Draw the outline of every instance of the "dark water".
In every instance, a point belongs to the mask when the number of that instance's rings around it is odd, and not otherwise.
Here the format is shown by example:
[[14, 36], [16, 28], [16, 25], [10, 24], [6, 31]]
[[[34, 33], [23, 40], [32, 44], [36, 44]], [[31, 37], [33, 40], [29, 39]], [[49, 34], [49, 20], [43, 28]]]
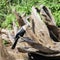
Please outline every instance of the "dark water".
[[29, 60], [60, 60], [60, 57], [48, 57], [42, 56], [34, 53], [30, 53], [28, 54], [29, 56]]

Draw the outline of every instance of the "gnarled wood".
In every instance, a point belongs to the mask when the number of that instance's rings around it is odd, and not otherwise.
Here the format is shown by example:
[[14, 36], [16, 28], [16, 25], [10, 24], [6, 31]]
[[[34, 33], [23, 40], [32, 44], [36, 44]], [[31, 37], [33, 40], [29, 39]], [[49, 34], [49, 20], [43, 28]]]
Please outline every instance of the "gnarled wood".
[[37, 36], [40, 40], [46, 44], [48, 44], [49, 41], [49, 44], [53, 45], [49, 35], [49, 32], [45, 24], [41, 19], [36, 10], [35, 7], [32, 7], [32, 19], [34, 20], [35, 26], [35, 32]]
[[52, 15], [51, 11], [49, 10], [50, 9], [45, 6], [41, 6], [40, 9], [40, 13], [42, 16], [42, 21], [43, 19], [46, 24], [50, 32], [51, 38], [55, 41], [60, 41], [60, 30], [56, 25], [54, 17]]
[[[45, 27], [44, 28], [46, 28], [47, 31], [47, 35], [45, 33], [46, 37], [48, 36], [48, 38], [46, 38], [47, 40], [45, 42], [47, 42], [46, 44], [42, 43], [41, 40], [39, 41], [39, 38], [33, 32], [31, 29], [30, 30], [28, 28], [27, 30], [26, 33], [28, 33], [28, 34], [32, 40], [34, 40], [36, 43], [38, 43], [38, 45], [37, 44], [33, 45], [33, 44], [29, 44], [27, 46], [30, 46], [31, 45], [31, 47], [33, 47], [41, 51], [43, 51], [45, 52], [44, 50], [46, 49], [47, 52], [46, 53], [49, 53], [49, 51], [48, 50], [50, 50], [50, 53], [53, 51], [54, 52], [54, 51], [57, 52], [57, 50], [54, 50], [53, 46], [54, 47], [54, 43], [51, 41], [52, 39], [50, 38], [50, 36], [49, 36], [49, 32], [48, 32], [47, 28], [44, 23], [42, 22], [42, 19], [40, 24], [41, 24], [41, 28], [43, 31], [42, 26], [44, 25]], [[38, 18], [38, 16], [36, 17], [36, 16], [34, 16], [34, 20], [36, 18], [38, 22], [39, 21], [37, 24], [40, 22], [38, 19], [40, 19], [40, 18]], [[36, 13], [35, 15], [37, 15], [37, 12], [35, 11], [33, 9], [34, 13]], [[47, 42], [49, 39], [50, 43]], [[39, 45], [40, 46], [40, 48], [39, 47], [37, 47]], [[52, 46], [52, 48], [49, 48], [50, 47]], [[24, 20], [23, 20], [23, 23], [24, 23]], [[21, 25], [24, 25], [21, 23]], [[45, 46], [45, 49], [44, 49], [44, 46]], [[58, 49], [58, 52], [59, 52], [59, 49]], [[52, 43], [51, 45], [50, 43]], [[37, 29], [36, 32], [37, 32]], [[42, 25], [42, 24], [44, 24]], [[45, 39], [45, 38], [43, 37]], [[41, 45], [43, 45], [41, 46]], [[35, 8], [34, 8], [35, 9]], [[42, 35], [42, 34], [41, 34]], [[41, 39], [41, 38], [40, 38]], [[39, 44], [40, 44], [40, 45]], [[53, 44], [53, 45], [52, 45]], [[26, 45], [25, 45], [26, 46]], [[47, 49], [48, 48], [48, 49]], [[42, 50], [41, 50], [42, 49]]]

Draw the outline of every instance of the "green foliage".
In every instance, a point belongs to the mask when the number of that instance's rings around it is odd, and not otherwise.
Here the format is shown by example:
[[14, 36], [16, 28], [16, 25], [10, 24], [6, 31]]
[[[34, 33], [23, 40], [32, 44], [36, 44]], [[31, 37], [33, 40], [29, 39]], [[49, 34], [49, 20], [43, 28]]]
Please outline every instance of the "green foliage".
[[0, 0], [0, 10], [1, 8], [0, 13], [0, 26], [6, 28], [6, 27], [11, 28], [12, 20], [15, 20], [15, 18], [13, 14], [12, 13], [12, 9], [14, 9], [15, 8], [21, 15], [23, 13], [30, 14], [31, 10], [31, 8], [33, 5], [38, 7], [42, 4], [48, 7], [49, 7], [52, 12], [52, 14], [53, 14], [57, 25], [60, 26], [60, 0]]
[[6, 46], [10, 45], [11, 43], [8, 41], [3, 39], [3, 45]]
[[2, 27], [4, 28], [8, 27], [6, 28], [11, 28], [11, 26], [14, 19], [15, 21], [15, 16], [13, 14], [9, 14], [6, 16], [6, 20], [2, 23]]
[[55, 13], [54, 11], [54, 17], [56, 20], [57, 27], [58, 25], [60, 28], [60, 11], [56, 11]]
[[9, 3], [8, 5], [7, 0], [0, 0], [0, 28], [2, 24], [5, 20], [7, 15], [8, 14], [10, 13]]
[[3, 43], [4, 45], [8, 44], [8, 41], [4, 40], [3, 39]]

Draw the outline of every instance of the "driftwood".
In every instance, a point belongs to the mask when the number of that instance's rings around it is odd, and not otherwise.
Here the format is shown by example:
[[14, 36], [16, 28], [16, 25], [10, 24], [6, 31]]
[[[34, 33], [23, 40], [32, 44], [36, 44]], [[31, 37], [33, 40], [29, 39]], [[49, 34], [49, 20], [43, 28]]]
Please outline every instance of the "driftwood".
[[[30, 45], [36, 49], [38, 49], [39, 51], [46, 52], [46, 53], [49, 53], [50, 50], [50, 53], [55, 53], [56, 52], [56, 53], [60, 51], [59, 49], [60, 49], [59, 46], [57, 47], [58, 44], [57, 45], [54, 44], [53, 40], [50, 38], [48, 30], [46, 26], [44, 27], [44, 29], [42, 28], [43, 27], [43, 25], [46, 25], [43, 23], [43, 21], [41, 21], [41, 19], [39, 18], [39, 15], [37, 15], [37, 12], [34, 7], [32, 9], [33, 11], [32, 15], [33, 17], [32, 18], [34, 21], [35, 24], [36, 24], [35, 27], [36, 30], [35, 30], [35, 33], [32, 31], [32, 29], [29, 30], [27, 29], [27, 31], [26, 32], [32, 40], [35, 40], [35, 45], [32, 45], [32, 43], [29, 43], [28, 46]], [[42, 35], [42, 37], [41, 36], [39, 36], [39, 30], [41, 29], [43, 31], [44, 30], [45, 31], [46, 28], [46, 33], [45, 32], [40, 33]], [[25, 21], [22, 19], [21, 20], [23, 20], [23, 22], [21, 23], [21, 25], [19, 24], [20, 26], [23, 26], [23, 24], [22, 23], [25, 23], [26, 24]], [[36, 25], [38, 25], [39, 26], [38, 24], [42, 24], [40, 25], [40, 28], [37, 28]], [[46, 50], [44, 51], [44, 47], [47, 47], [45, 48]], [[44, 36], [47, 36], [44, 38]], [[40, 21], [42, 22], [40, 23]], [[40, 38], [38, 39], [38, 37]], [[38, 43], [38, 45], [36, 43]], [[46, 42], [45, 39], [46, 39]], [[39, 46], [39, 47], [36, 47]], [[38, 16], [36, 17], [36, 16]], [[41, 44], [39, 45], [39, 44]], [[43, 45], [41, 46], [41, 45]], [[41, 47], [39, 48], [39, 47]], [[47, 49], [47, 48], [49, 48]], [[41, 50], [41, 49], [43, 49]], [[36, 15], [36, 16], [35, 15]], [[18, 19], [17, 19], [18, 20]], [[37, 21], [36, 20], [37, 20]], [[36, 22], [35, 21], [36, 21]], [[39, 21], [39, 22], [38, 21]], [[38, 32], [37, 31], [38, 31]], [[29, 33], [29, 34], [28, 33]], [[45, 34], [45, 35], [44, 34]], [[44, 36], [43, 35], [44, 35]], [[40, 40], [39, 40], [40, 39]], [[48, 41], [48, 42], [47, 42]], [[28, 43], [28, 42], [27, 42]], [[48, 43], [49, 42], [49, 43]], [[58, 49], [57, 49], [58, 48]], [[47, 52], [46, 52], [47, 51]]]
[[[28, 60], [29, 59], [28, 54], [29, 53], [33, 53], [47, 57], [56, 57], [60, 56], [60, 45], [59, 47], [60, 43], [59, 40], [60, 42], [60, 29], [57, 27], [53, 17], [50, 10], [46, 7], [44, 6], [40, 6], [40, 11], [38, 8], [38, 10], [33, 6], [32, 8], [31, 15], [27, 17], [24, 15], [23, 16], [19, 15], [19, 12], [18, 14], [16, 10], [15, 9], [14, 13], [18, 22], [19, 26], [20, 27], [25, 26], [26, 32], [24, 36], [20, 39], [19, 40], [16, 47], [18, 48], [13, 49], [15, 50], [10, 49], [12, 45], [10, 46], [6, 48], [3, 44], [2, 39], [5, 39], [8, 41], [11, 41], [12, 44], [14, 43], [14, 37], [16, 34], [18, 30], [18, 29], [16, 25], [14, 20], [13, 22], [13, 30], [9, 31], [11, 30], [1, 30], [0, 28], [0, 33], [2, 37], [2, 38], [0, 36], [0, 56], [1, 60], [19, 60], [17, 59]], [[7, 35], [3, 38], [3, 34], [5, 35]], [[39, 16], [38, 12], [39, 10], [40, 14]], [[31, 22], [28, 21], [29, 18]], [[59, 42], [54, 42], [57, 41]], [[19, 53], [16, 53], [17, 52]]]
[[[36, 38], [36, 36], [31, 29], [30, 30], [27, 29], [27, 32], [25, 32], [30, 34], [30, 38], [34, 40], [38, 43], [40, 42], [40, 43], [43, 46], [45, 45], [46, 48], [45, 49], [49, 50], [49, 47], [51, 47], [52, 46], [52, 48], [50, 48], [52, 50], [54, 51], [54, 48], [53, 47], [54, 47], [54, 43], [53, 43], [53, 40], [49, 37], [49, 34], [46, 35], [48, 36], [50, 42], [49, 43], [47, 42], [49, 40], [46, 38], [47, 41], [46, 42], [46, 44], [41, 42], [41, 40], [39, 41], [39, 39], [38, 38]], [[42, 49], [42, 47], [40, 49], [38, 47], [36, 47], [37, 46], [37, 44], [34, 45], [30, 44], [32, 46], [35, 48], [40, 50], [43, 51], [44, 49]], [[55, 52], [57, 52], [57, 50], [55, 50]], [[47, 28], [47, 27], [44, 27], [44, 28]], [[49, 51], [46, 52], [49, 53]], [[50, 51], [50, 54], [52, 51]], [[21, 23], [22, 25], [24, 25]], [[49, 44], [51, 42], [51, 44]], [[48, 47], [48, 49], [47, 48]], [[34, 11], [34, 10], [33, 10]], [[35, 13], [36, 13], [36, 12]], [[36, 17], [36, 16], [35, 16]], [[40, 18], [39, 19], [40, 19]], [[17, 19], [18, 20], [18, 19]], [[23, 20], [24, 21], [24, 20]], [[43, 22], [42, 22], [43, 23]], [[43, 25], [42, 25], [43, 26]], [[41, 28], [42, 29], [42, 28]], [[37, 30], [36, 30], [37, 31]], [[49, 33], [49, 32], [48, 33]], [[41, 34], [42, 35], [42, 34]], [[39, 36], [38, 36], [39, 37]], [[40, 38], [41, 39], [41, 38]], [[45, 40], [44, 41], [45, 41]], [[42, 50], [41, 49], [42, 49]], [[46, 51], [46, 50], [45, 50]], [[58, 50], [59, 51], [59, 50]]]

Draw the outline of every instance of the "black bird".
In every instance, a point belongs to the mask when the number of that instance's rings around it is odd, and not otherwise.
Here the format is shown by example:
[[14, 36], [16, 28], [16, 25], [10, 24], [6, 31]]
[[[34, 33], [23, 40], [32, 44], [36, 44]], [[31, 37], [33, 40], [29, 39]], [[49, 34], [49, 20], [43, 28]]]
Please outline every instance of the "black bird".
[[18, 32], [17, 33], [14, 39], [15, 39], [15, 41], [12, 47], [13, 50], [15, 48], [19, 38], [22, 37], [23, 37], [24, 33], [25, 35], [26, 30], [23, 28], [26, 26], [22, 26]]

